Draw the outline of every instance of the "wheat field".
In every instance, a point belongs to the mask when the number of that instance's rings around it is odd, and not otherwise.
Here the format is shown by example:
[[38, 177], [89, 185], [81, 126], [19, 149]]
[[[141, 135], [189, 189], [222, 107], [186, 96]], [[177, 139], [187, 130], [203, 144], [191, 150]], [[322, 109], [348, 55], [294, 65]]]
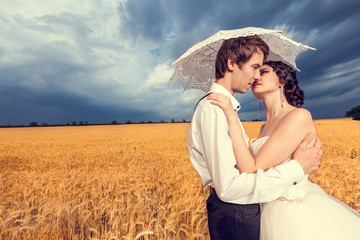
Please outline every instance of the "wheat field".
[[[200, 180], [189, 160], [187, 146], [187, 135], [190, 123], [167, 123], [163, 124], [137, 124], [98, 126], [15, 128], [0, 129], [0, 239], [209, 239], [207, 224], [205, 201], [208, 196], [208, 189], [201, 186]], [[327, 192], [360, 211], [360, 186], [359, 182], [360, 168], [360, 122], [349, 119], [315, 120], [318, 134], [321, 138], [325, 152], [320, 171], [310, 174], [310, 179], [321, 186]], [[245, 122], [244, 127], [251, 138], [256, 137], [262, 122]]]

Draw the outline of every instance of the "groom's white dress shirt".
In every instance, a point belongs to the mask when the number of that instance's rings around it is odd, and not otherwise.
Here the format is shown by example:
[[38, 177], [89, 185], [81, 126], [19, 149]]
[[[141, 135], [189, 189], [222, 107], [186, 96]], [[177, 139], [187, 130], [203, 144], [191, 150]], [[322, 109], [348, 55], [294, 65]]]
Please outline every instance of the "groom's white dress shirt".
[[[194, 112], [188, 136], [188, 146], [190, 155], [190, 159], [194, 167], [200, 176], [203, 186], [210, 186], [214, 187], [218, 196], [222, 201], [239, 204], [247, 204], [268, 202], [276, 199], [293, 185], [300, 181], [304, 178], [304, 173], [302, 168], [295, 160], [291, 160], [265, 171], [259, 169], [256, 174], [239, 173], [237, 168], [231, 140], [228, 131], [228, 124], [224, 113], [221, 108], [211, 104], [205, 97], [198, 104]], [[230, 97], [234, 110], [238, 111], [240, 108], [240, 104], [225, 88], [218, 84], [213, 83], [209, 92], [215, 92], [222, 93]], [[240, 121], [246, 142], [249, 140]]]

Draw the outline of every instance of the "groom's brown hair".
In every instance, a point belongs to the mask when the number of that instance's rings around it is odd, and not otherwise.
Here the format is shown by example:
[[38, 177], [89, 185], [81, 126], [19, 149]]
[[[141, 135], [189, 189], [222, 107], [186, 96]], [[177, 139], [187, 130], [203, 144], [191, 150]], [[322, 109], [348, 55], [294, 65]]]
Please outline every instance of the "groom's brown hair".
[[269, 53], [269, 48], [267, 44], [259, 37], [255, 35], [251, 36], [241, 37], [229, 39], [224, 41], [217, 54], [215, 65], [215, 78], [219, 79], [224, 77], [226, 71], [230, 71], [227, 65], [228, 58], [235, 60], [237, 65], [241, 69], [244, 64], [249, 61], [252, 56], [257, 52], [262, 51], [264, 54], [264, 62], [265, 62]]

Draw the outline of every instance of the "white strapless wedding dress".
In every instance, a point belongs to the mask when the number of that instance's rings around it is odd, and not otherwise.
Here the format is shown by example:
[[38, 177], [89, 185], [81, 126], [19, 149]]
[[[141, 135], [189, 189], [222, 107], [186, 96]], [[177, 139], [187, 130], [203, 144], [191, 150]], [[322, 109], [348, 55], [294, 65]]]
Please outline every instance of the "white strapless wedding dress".
[[[356, 240], [360, 240], [360, 213], [339, 200], [327, 194], [317, 185], [309, 181], [307, 176], [303, 181], [292, 187], [276, 200], [271, 202], [262, 204], [260, 240], [264, 240]], [[263, 137], [251, 142], [251, 151], [254, 156], [270, 137]]]

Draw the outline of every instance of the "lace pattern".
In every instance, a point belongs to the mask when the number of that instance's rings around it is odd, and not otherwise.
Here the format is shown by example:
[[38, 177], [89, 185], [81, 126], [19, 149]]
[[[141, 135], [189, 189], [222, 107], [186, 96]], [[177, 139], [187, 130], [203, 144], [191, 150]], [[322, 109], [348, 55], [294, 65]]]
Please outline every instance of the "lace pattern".
[[169, 82], [176, 81], [182, 84], [184, 91], [187, 89], [200, 89], [206, 92], [209, 90], [210, 86], [215, 80], [215, 62], [217, 53], [221, 46], [224, 40], [233, 38], [257, 35], [267, 43], [270, 49], [271, 50], [267, 60], [282, 61], [297, 69], [295, 62], [296, 57], [303, 51], [310, 49], [314, 49], [310, 47], [294, 41], [280, 34], [283, 31], [250, 27], [241, 29], [220, 31], [207, 39], [195, 45], [188, 50], [178, 59], [172, 64], [175, 65], [175, 70]]

